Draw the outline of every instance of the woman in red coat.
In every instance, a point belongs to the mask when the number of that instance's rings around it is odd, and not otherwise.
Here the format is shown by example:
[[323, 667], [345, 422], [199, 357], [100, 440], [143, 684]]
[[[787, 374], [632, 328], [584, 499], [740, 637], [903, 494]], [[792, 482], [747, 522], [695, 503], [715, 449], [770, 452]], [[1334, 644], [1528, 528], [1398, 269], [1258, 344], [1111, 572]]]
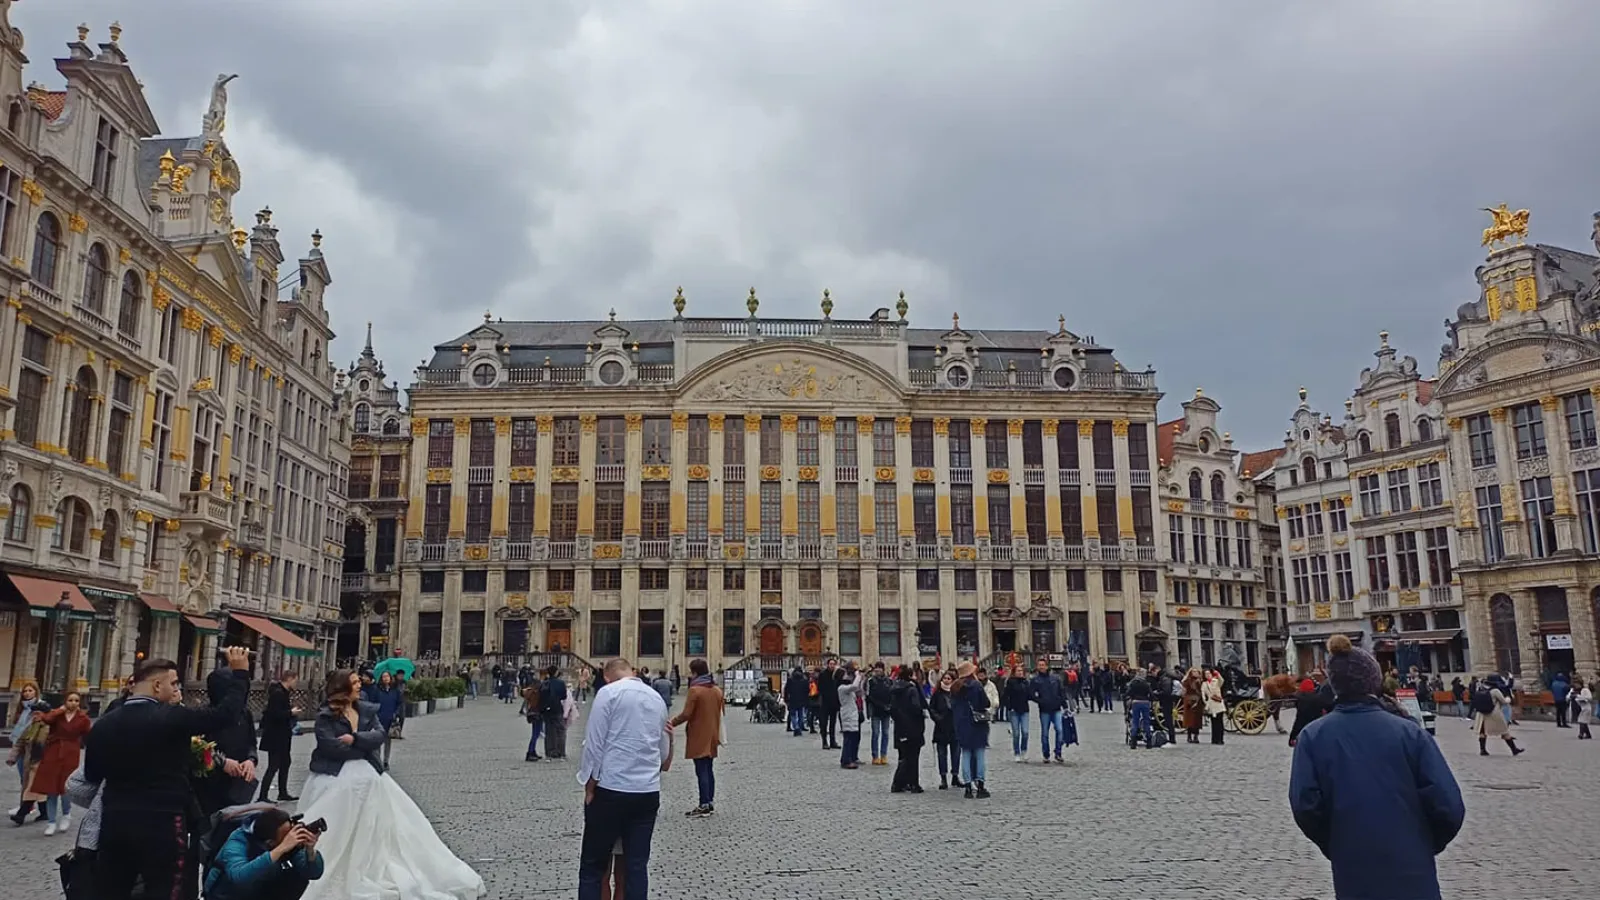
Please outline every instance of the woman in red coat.
[[66, 794], [66, 780], [79, 767], [83, 737], [91, 728], [89, 716], [81, 707], [81, 696], [75, 692], [69, 692], [62, 708], [40, 714], [39, 718], [50, 727], [42, 758], [23, 796], [24, 801], [42, 801], [47, 819], [46, 835], [65, 832], [70, 824], [70, 806]]

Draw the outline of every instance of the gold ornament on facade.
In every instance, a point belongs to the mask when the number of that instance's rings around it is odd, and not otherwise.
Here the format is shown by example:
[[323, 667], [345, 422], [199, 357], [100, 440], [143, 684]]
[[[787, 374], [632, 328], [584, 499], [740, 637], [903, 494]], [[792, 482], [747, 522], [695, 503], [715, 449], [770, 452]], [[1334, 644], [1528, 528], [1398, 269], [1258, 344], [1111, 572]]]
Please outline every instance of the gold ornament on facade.
[[429, 429], [429, 420], [422, 418], [416, 418], [411, 421], [411, 431], [413, 435], [419, 437], [428, 435]]
[[212, 348], [220, 348], [224, 342], [224, 335], [222, 329], [218, 327], [213, 327], [208, 330], [208, 342]]
[[814, 466], [800, 466], [797, 471], [798, 480], [806, 482], [814, 482], [818, 480], [818, 467]]
[[1504, 422], [1507, 416], [1507, 409], [1503, 407], [1495, 407], [1490, 410], [1489, 414], [1492, 420], [1496, 422]]
[[1539, 402], [1542, 408], [1546, 412], [1553, 412], [1557, 410], [1560, 404], [1560, 400], [1557, 396], [1547, 395], [1539, 398]]
[[579, 481], [580, 477], [580, 470], [576, 467], [556, 467], [551, 469], [551, 478], [552, 482], [570, 483]]
[[628, 432], [639, 432], [642, 428], [642, 422], [643, 418], [642, 414], [636, 413], [625, 414], [625, 427]]
[[1483, 230], [1481, 245], [1493, 248], [1509, 244], [1514, 238], [1517, 245], [1521, 245], [1528, 232], [1530, 213], [1526, 208], [1512, 212], [1506, 203], [1502, 203], [1496, 208], [1481, 208], [1492, 216], [1492, 224]]
[[710, 471], [709, 466], [702, 464], [695, 464], [688, 467], [687, 472], [688, 480], [703, 481], [709, 478]]
[[137, 510], [134, 514], [135, 520], [142, 524], [149, 524], [154, 521], [154, 517], [152, 513], [146, 510]]
[[68, 217], [67, 224], [69, 231], [76, 233], [83, 233], [87, 231], [87, 222], [83, 216], [76, 212], [71, 212]]
[[824, 318], [829, 318], [834, 307], [834, 303], [832, 299], [830, 290], [825, 288], [823, 291], [820, 307], [823, 314]]
[[1524, 312], [1532, 312], [1538, 309], [1538, 300], [1536, 283], [1534, 277], [1530, 275], [1516, 278], [1513, 283], [1513, 289], [1517, 310]]
[[[1169, 500], [1167, 503], [1167, 510], [1175, 513], [1182, 512], [1184, 508], [1184, 502], [1180, 500]], [[1281, 514], [1281, 507], [1280, 509], [1280, 516]]]
[[746, 433], [759, 433], [762, 417], [758, 414], [746, 414], [743, 416]]
[[782, 414], [780, 417], [780, 426], [782, 431], [786, 433], [792, 433], [797, 430], [798, 416], [794, 414]]
[[1461, 417], [1452, 417], [1447, 420], [1447, 427], [1453, 431], [1459, 431], [1462, 429], [1464, 422]]
[[1126, 420], [1119, 419], [1112, 422], [1112, 432], [1114, 437], [1127, 437], [1130, 422]]
[[834, 433], [835, 429], [835, 417], [831, 415], [818, 416], [818, 425], [819, 433], [828, 434]]
[[553, 432], [553, 424], [554, 420], [553, 416], [547, 415], [538, 415], [535, 420], [538, 433], [547, 434]]
[[896, 477], [896, 471], [894, 467], [890, 466], [878, 466], [874, 473], [876, 481], [881, 483], [894, 481]]
[[34, 179], [30, 178], [25, 178], [21, 184], [21, 190], [34, 204], [40, 204], [44, 202], [45, 194]]
[[913, 482], [923, 484], [932, 484], [935, 480], [935, 473], [932, 468], [922, 467], [918, 467], [913, 470]]
[[175, 532], [179, 530], [181, 523], [176, 519], [166, 519], [164, 525], [166, 532]]
[[987, 419], [979, 418], [974, 418], [969, 421], [969, 426], [970, 434], [974, 437], [985, 437], [987, 428]]
[[860, 415], [856, 417], [858, 430], [869, 431], [873, 426], [875, 422], [875, 417], [871, 415]]
[[977, 555], [976, 548], [969, 546], [958, 546], [953, 549], [952, 554], [955, 560], [960, 561], [972, 561], [976, 559]]
[[779, 466], [775, 465], [766, 465], [761, 468], [760, 473], [761, 480], [766, 481], [776, 481], [781, 479], [781, 470]]
[[191, 307], [183, 310], [181, 318], [181, 327], [185, 330], [193, 332], [200, 330], [204, 323], [204, 318], [199, 312]]
[[671, 467], [668, 465], [649, 465], [641, 468], [641, 479], [647, 481], [661, 481], [670, 480], [671, 476]]
[[497, 416], [494, 418], [495, 428], [495, 433], [502, 436], [511, 434], [512, 420], [510, 416]]
[[1080, 438], [1093, 436], [1095, 422], [1091, 419], [1087, 419], [1078, 421], [1078, 434]]
[[719, 433], [723, 431], [725, 418], [724, 414], [718, 413], [707, 414], [708, 430], [711, 432]]
[[451, 483], [453, 476], [452, 470], [447, 467], [438, 467], [434, 468], [429, 468], [426, 473], [426, 481], [430, 484], [447, 484]]
[[579, 414], [580, 432], [590, 434], [595, 433], [596, 421], [596, 416], [593, 414]]
[[470, 561], [480, 561], [487, 560], [489, 556], [489, 549], [486, 545], [476, 544], [465, 546], [463, 552], [464, 558]]
[[933, 431], [936, 436], [947, 436], [950, 422], [951, 420], [947, 417], [937, 417], [933, 419]]
[[908, 416], [901, 416], [895, 418], [895, 430], [897, 435], [910, 435], [912, 427], [912, 418]]
[[509, 468], [508, 476], [509, 480], [514, 483], [528, 483], [536, 481], [536, 468], [529, 466], [518, 466]]
[[744, 558], [745, 552], [745, 548], [743, 544], [731, 543], [725, 543], [722, 550], [724, 558], [736, 560]]
[[232, 344], [229, 348], [228, 355], [230, 363], [234, 365], [239, 364], [243, 356], [243, 348], [237, 344]]
[[130, 249], [126, 247], [118, 247], [118, 255], [119, 263], [126, 265], [131, 261], [132, 255]]
[[1010, 419], [1007, 423], [1007, 435], [1018, 437], [1022, 436], [1024, 429], [1024, 419]]
[[603, 543], [594, 545], [594, 558], [599, 559], [620, 559], [622, 555], [622, 548], [620, 544], [612, 543]]
[[988, 473], [988, 481], [992, 484], [1005, 484], [1009, 483], [1009, 471], [1004, 469], [991, 469]]
[[860, 554], [858, 546], [850, 545], [842, 545], [837, 548], [837, 556], [841, 559], [858, 559]]
[[752, 318], [756, 315], [759, 305], [759, 301], [757, 297], [755, 287], [750, 287], [748, 295], [746, 305], [749, 314]]
[[1497, 321], [1501, 315], [1502, 307], [1500, 289], [1496, 286], [1491, 285], [1485, 288], [1485, 299], [1488, 316], [1491, 321]]
[[214, 389], [214, 380], [209, 376], [198, 380], [191, 385], [191, 389], [197, 391], [208, 391]]
[[676, 289], [676, 293], [672, 303], [676, 315], [682, 316], [687, 304], [681, 285]]
[[687, 431], [689, 419], [689, 413], [681, 411], [676, 411], [671, 414], [672, 431]]
[[454, 431], [455, 434], [469, 434], [472, 421], [471, 417], [465, 416], [458, 416], [453, 419]]

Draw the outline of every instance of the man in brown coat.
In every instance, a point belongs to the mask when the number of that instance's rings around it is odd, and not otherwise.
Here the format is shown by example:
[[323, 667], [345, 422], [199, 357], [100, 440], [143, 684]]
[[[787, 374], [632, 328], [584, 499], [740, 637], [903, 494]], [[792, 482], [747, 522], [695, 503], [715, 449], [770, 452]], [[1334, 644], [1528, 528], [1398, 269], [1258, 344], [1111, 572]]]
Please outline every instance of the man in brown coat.
[[714, 782], [713, 766], [721, 739], [721, 731], [725, 701], [723, 693], [710, 674], [706, 659], [695, 659], [690, 664], [691, 682], [682, 712], [670, 722], [673, 727], [687, 724], [685, 757], [693, 761], [699, 789], [699, 805], [685, 814], [689, 817], [706, 817], [714, 813]]

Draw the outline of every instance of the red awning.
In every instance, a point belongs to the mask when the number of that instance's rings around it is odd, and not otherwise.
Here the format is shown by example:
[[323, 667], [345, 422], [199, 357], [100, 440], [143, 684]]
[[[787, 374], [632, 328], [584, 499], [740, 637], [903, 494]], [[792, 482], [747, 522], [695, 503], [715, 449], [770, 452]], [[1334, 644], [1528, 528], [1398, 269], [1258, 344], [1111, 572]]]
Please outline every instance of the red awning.
[[297, 636], [268, 619], [255, 616], [233, 613], [231, 618], [256, 632], [261, 636], [281, 646], [286, 650], [310, 650], [314, 649], [310, 642]]
[[64, 593], [71, 604], [73, 611], [92, 615], [96, 613], [96, 609], [83, 595], [75, 584], [12, 574], [7, 577], [29, 605], [41, 609], [53, 609]]
[[140, 593], [139, 598], [152, 613], [175, 616], [181, 612], [173, 605], [169, 599], [163, 596], [146, 593]]
[[209, 633], [218, 633], [220, 629], [216, 621], [205, 617], [192, 615], [185, 615], [184, 618], [198, 631]]

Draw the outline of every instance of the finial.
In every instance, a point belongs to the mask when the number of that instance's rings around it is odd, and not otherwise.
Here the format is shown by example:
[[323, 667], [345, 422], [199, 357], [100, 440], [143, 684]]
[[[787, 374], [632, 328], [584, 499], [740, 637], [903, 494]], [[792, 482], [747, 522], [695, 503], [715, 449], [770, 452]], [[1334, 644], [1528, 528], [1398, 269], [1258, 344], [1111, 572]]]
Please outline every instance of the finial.
[[111, 45], [119, 42], [122, 31], [122, 27], [119, 22], [115, 21], [109, 26], [110, 40]]
[[1049, 347], [1042, 347], [1040, 351], [1041, 357], [1048, 357], [1049, 353]]
[[486, 309], [483, 315], [483, 319], [486, 324], [491, 322], [492, 318], [491, 311]]
[[460, 350], [463, 356], [468, 355], [471, 351], [471, 345], [468, 343], [463, 343], [460, 348]]
[[368, 321], [366, 324], [366, 334], [365, 349], [366, 353], [370, 355], [372, 352], [372, 322]]
[[1016, 371], [1016, 365], [1015, 360], [1011, 360], [1008, 364], [1008, 371]]
[[609, 321], [615, 322], [616, 318], [616, 311], [613, 306], [608, 313]]
[[1354, 400], [1347, 398], [1344, 403], [1345, 408], [1348, 414], [1353, 411], [1353, 401]]
[[959, 312], [952, 312], [952, 331], [960, 331]]
[[547, 355], [544, 359], [543, 364], [545, 368], [551, 367], [551, 357]]
[[1065, 334], [1065, 318], [1063, 313], [1058, 316], [1058, 333]]
[[831, 313], [834, 307], [834, 304], [831, 298], [831, 293], [829, 289], [825, 288], [822, 294], [821, 309], [825, 319], [831, 317]]
[[1381, 344], [1381, 349], [1389, 349], [1389, 333], [1386, 331], [1380, 331], [1379, 335]]
[[756, 289], [752, 286], [749, 290], [746, 306], [750, 316], [755, 317], [759, 305], [759, 301], [756, 294]]
[[77, 28], [78, 42], [81, 43], [86, 42], [91, 29], [85, 24], [80, 24]]
[[1195, 390], [1195, 399], [1199, 399], [1203, 397], [1203, 388], [1197, 386]]
[[907, 312], [909, 307], [904, 290], [898, 293], [898, 300], [895, 309], [902, 322], [905, 321]]
[[1299, 399], [1302, 403], [1306, 402], [1308, 395], [1307, 389], [1303, 385], [1298, 388], [1298, 395]]
[[1231, 441], [1231, 432], [1227, 432], [1225, 431], [1223, 435], [1223, 440], [1226, 442]]
[[176, 164], [175, 159], [170, 150], [165, 151], [158, 161], [160, 176], [158, 180], [170, 180], [174, 172]]
[[639, 353], [640, 349], [640, 344], [636, 340], [632, 346], [631, 350], [635, 354]]
[[312, 233], [312, 241], [313, 249], [319, 249], [322, 241], [322, 235], [319, 228]]
[[235, 227], [231, 233], [232, 239], [236, 249], [242, 251], [246, 244], [248, 238], [248, 234], [242, 227]]
[[672, 302], [677, 316], [681, 317], [686, 307], [686, 299], [684, 296], [682, 287], [680, 285], [676, 290], [675, 296]]

